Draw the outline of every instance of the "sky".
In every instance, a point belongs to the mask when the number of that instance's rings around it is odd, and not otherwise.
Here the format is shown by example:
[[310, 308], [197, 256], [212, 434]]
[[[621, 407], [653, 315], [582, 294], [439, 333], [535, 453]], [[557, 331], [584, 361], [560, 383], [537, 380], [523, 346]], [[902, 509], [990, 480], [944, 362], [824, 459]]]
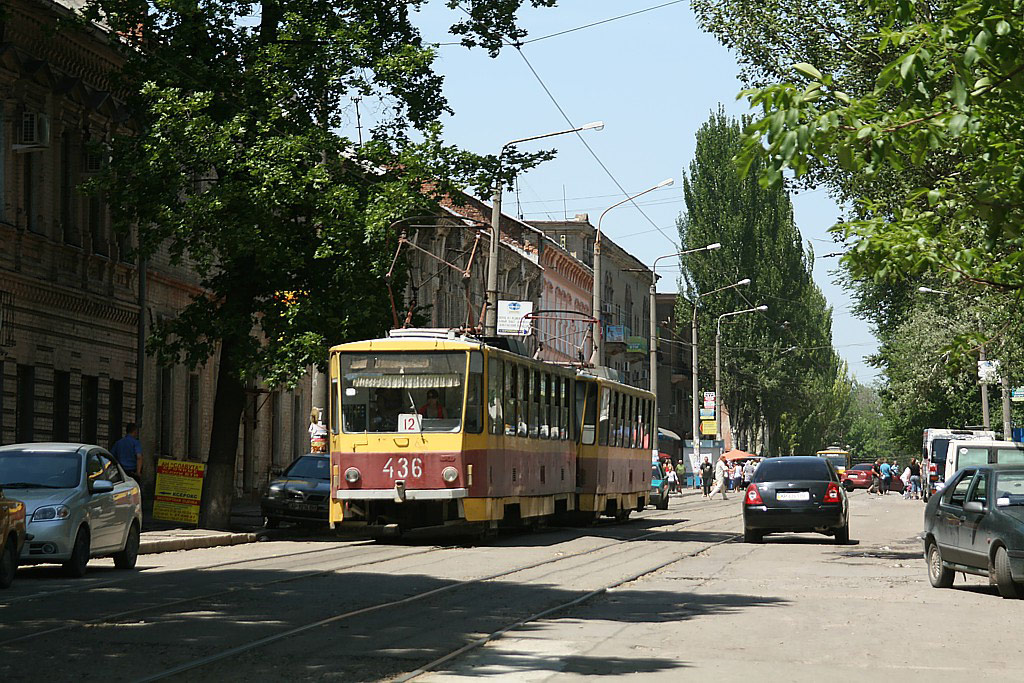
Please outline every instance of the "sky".
[[[508, 140], [567, 129], [593, 121], [604, 121], [604, 130], [581, 132], [593, 155], [576, 134], [522, 145], [521, 150], [557, 148], [557, 158], [519, 176], [519, 192], [504, 195], [503, 211], [529, 219], [550, 220], [587, 212], [594, 224], [602, 211], [631, 193], [639, 192], [671, 176], [675, 185], [656, 190], [637, 200], [639, 209], [626, 204], [606, 214], [602, 232], [649, 265], [656, 257], [675, 252], [676, 220], [683, 208], [681, 175], [693, 156], [696, 130], [720, 104], [733, 116], [748, 112], [747, 103], [735, 99], [741, 87], [735, 57], [698, 26], [687, 0], [682, 0], [654, 10], [523, 45], [521, 53], [510, 47], [492, 60], [483, 50], [441, 45], [436, 68], [444, 77], [444, 93], [455, 114], [445, 119], [445, 141], [476, 152], [495, 154]], [[867, 323], [852, 316], [850, 297], [832, 281], [837, 259], [820, 257], [837, 250], [827, 231], [841, 212], [822, 188], [793, 196], [797, 225], [816, 253], [813, 276], [833, 308], [833, 343], [860, 383], [874, 381], [876, 373], [862, 358], [878, 348]], [[558, 7], [520, 10], [520, 24], [529, 31], [526, 41], [662, 4], [667, 0], [560, 0]], [[447, 29], [459, 16], [440, 0], [433, 0], [415, 19], [427, 41], [441, 43], [456, 41]], [[675, 291], [679, 266], [659, 267], [660, 291]]]

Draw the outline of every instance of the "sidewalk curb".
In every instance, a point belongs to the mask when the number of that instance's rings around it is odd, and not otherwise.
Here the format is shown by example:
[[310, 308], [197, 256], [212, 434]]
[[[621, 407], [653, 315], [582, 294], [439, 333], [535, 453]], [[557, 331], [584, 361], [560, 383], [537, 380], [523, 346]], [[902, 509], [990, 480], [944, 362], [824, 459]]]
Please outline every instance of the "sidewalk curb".
[[258, 541], [258, 533], [225, 533], [211, 536], [197, 536], [182, 538], [174, 538], [150, 541], [143, 540], [140, 544], [138, 553], [141, 555], [168, 552], [244, 544]]

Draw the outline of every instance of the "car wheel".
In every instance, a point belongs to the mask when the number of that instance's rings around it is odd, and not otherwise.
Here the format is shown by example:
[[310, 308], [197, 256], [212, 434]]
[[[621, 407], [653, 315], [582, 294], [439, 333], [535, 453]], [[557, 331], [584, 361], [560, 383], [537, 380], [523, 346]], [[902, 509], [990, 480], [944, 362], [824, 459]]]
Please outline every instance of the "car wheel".
[[936, 588], [949, 588], [953, 585], [954, 575], [954, 571], [943, 566], [940, 552], [936, 543], [931, 543], [928, 547], [926, 556], [929, 578], [931, 585]]
[[667, 510], [669, 506], [669, 501], [667, 496], [662, 496], [656, 506], [657, 510]]
[[837, 544], [844, 545], [849, 543], [850, 536], [849, 535], [849, 522], [842, 527], [836, 529], [835, 534], [835, 541]]
[[280, 525], [280, 519], [268, 516], [264, 516], [264, 521], [263, 526], [267, 529], [277, 529]]
[[756, 543], [761, 543], [763, 540], [763, 531], [747, 528], [746, 528], [744, 530], [744, 542], [753, 544]]
[[133, 521], [128, 533], [124, 548], [113, 556], [115, 567], [119, 569], [126, 570], [133, 569], [136, 565], [140, 542], [140, 533], [137, 523]]
[[855, 487], [854, 487], [853, 483], [848, 480], [843, 483], [845, 490], [849, 493], [853, 491]]
[[9, 587], [13, 581], [17, 569], [18, 559], [16, 551], [16, 544], [13, 536], [9, 539], [0, 553], [0, 589], [5, 589]]
[[1000, 595], [1004, 598], [1016, 599], [1021, 597], [1021, 586], [1013, 581], [1010, 570], [1009, 558], [1006, 549], [1001, 546], [996, 550], [993, 562], [994, 574], [995, 579]]
[[90, 536], [89, 532], [85, 527], [81, 527], [78, 532], [75, 539], [71, 556], [62, 566], [65, 572], [70, 576], [77, 578], [83, 577], [87, 569], [87, 564], [90, 558]]

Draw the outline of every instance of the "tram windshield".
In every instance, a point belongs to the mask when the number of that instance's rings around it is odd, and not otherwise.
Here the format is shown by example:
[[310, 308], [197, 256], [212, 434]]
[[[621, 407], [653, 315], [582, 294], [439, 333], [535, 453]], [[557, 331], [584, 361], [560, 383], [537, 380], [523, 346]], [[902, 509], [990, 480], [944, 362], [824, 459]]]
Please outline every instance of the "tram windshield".
[[[417, 353], [384, 352], [380, 353], [345, 353], [341, 355], [343, 431], [347, 433], [459, 432], [462, 426], [462, 409], [466, 386], [466, 354], [461, 352], [437, 352]], [[480, 367], [470, 372], [470, 409], [474, 414], [467, 425], [473, 431], [479, 421], [482, 361], [475, 359]]]

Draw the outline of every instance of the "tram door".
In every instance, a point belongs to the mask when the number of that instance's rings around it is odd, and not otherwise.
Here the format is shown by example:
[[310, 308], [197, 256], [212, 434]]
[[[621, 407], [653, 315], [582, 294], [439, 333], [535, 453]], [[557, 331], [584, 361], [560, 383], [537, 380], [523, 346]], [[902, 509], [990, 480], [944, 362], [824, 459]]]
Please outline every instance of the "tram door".
[[573, 419], [575, 427], [577, 456], [576, 461], [576, 487], [580, 488], [583, 484], [581, 471], [583, 458], [588, 456], [593, 457], [595, 453], [597, 432], [597, 408], [598, 386], [596, 381], [585, 379], [577, 379], [575, 386], [574, 414]]

